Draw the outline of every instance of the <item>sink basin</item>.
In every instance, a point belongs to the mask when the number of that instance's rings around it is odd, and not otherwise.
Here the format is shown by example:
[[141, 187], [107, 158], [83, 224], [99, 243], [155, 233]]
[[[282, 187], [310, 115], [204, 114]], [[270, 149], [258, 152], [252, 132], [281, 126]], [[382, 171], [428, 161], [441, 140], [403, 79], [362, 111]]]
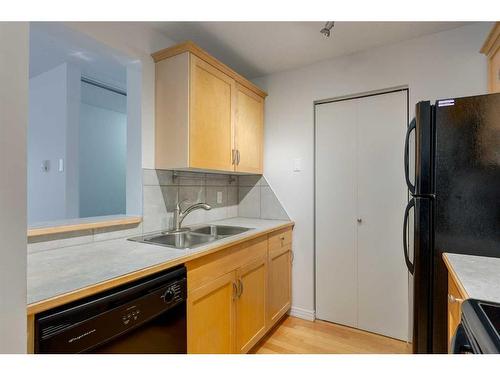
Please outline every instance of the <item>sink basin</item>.
[[159, 245], [179, 249], [185, 249], [192, 248], [245, 232], [252, 228], [222, 225], [206, 225], [195, 228], [186, 228], [179, 232], [165, 232], [130, 238], [129, 240], [134, 241]]
[[222, 238], [242, 233], [247, 231], [251, 228], [239, 227], [235, 226], [215, 225], [208, 225], [194, 229], [190, 232], [195, 233], [209, 235], [217, 237]]
[[181, 232], [177, 233], [166, 233], [157, 235], [147, 236], [143, 238], [143, 242], [156, 244], [174, 248], [183, 249], [195, 247], [216, 240], [215, 236], [198, 235], [190, 232]]

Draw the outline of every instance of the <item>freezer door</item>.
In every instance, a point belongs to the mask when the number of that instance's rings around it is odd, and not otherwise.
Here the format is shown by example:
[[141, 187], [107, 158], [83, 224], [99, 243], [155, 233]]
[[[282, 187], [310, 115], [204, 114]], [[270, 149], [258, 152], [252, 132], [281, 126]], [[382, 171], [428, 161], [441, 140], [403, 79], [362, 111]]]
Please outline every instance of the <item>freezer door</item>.
[[[433, 200], [430, 198], [414, 197], [409, 202], [405, 211], [403, 241], [406, 262], [409, 270], [413, 275], [413, 349], [414, 353], [432, 353], [432, 326], [431, 322], [432, 284], [432, 256], [433, 252], [432, 237], [432, 212]], [[410, 259], [406, 236], [410, 234], [406, 224], [410, 221], [408, 216], [413, 214], [414, 221], [413, 236], [413, 260]]]
[[434, 138], [433, 125], [433, 108], [428, 101], [417, 103], [416, 107], [415, 140], [415, 183], [413, 195], [418, 196], [431, 196], [434, 194], [433, 175]]

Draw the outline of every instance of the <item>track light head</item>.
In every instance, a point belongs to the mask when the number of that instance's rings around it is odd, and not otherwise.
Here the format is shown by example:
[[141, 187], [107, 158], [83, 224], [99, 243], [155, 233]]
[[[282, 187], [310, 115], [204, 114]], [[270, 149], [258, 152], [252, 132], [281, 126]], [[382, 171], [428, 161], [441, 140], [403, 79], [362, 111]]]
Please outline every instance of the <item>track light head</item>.
[[324, 24], [326, 25], [320, 30], [320, 32], [325, 38], [329, 38], [331, 34], [331, 30], [334, 26], [334, 21], [328, 21]]

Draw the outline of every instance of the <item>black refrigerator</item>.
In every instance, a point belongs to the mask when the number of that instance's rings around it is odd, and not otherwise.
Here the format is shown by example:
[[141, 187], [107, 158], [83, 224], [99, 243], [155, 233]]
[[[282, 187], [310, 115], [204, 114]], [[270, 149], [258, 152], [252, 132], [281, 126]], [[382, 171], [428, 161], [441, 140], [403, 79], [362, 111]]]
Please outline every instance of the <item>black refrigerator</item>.
[[[410, 124], [406, 135], [404, 160], [406, 180], [411, 197], [404, 213], [403, 228], [403, 246], [406, 263], [413, 276], [414, 305], [413, 310], [413, 353], [447, 353], [447, 272], [442, 257], [443, 252], [495, 257], [500, 257], [500, 94], [495, 94], [440, 100], [432, 104], [428, 101], [420, 102], [416, 105], [415, 117]], [[410, 155], [409, 139], [413, 131], [415, 142], [415, 175], [413, 179], [409, 174]], [[409, 255], [408, 232], [409, 218], [413, 214], [413, 256]]]

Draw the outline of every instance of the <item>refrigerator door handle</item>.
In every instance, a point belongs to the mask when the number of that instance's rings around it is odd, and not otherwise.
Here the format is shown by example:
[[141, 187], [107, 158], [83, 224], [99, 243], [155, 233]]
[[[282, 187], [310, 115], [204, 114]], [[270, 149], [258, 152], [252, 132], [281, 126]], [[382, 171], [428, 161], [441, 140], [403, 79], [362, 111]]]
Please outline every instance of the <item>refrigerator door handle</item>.
[[414, 117], [413, 119], [410, 123], [407, 129], [405, 140], [404, 153], [404, 163], [405, 179], [409, 190], [411, 194], [415, 194], [415, 186], [410, 182], [409, 175], [409, 138], [412, 131], [416, 129], [416, 120]]
[[406, 207], [404, 215], [403, 228], [403, 248], [405, 260], [408, 270], [413, 276], [414, 272], [414, 264], [410, 261], [408, 252], [407, 233], [408, 218], [409, 212], [412, 207], [415, 207], [415, 201], [413, 197], [408, 203]]

